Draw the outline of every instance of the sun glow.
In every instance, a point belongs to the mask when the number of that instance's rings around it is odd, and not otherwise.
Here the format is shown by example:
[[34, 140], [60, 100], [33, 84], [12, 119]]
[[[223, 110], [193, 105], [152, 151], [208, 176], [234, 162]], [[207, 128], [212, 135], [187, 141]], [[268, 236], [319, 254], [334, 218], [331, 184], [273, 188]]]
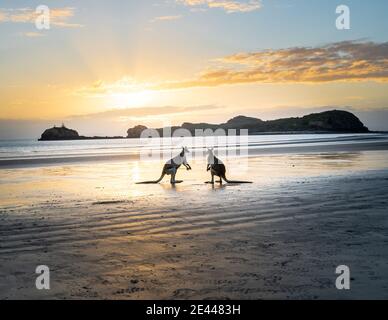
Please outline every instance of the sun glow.
[[114, 93], [110, 95], [109, 100], [110, 104], [118, 108], [137, 107], [141, 107], [151, 103], [155, 100], [155, 92], [148, 90], [141, 91], [125, 93]]

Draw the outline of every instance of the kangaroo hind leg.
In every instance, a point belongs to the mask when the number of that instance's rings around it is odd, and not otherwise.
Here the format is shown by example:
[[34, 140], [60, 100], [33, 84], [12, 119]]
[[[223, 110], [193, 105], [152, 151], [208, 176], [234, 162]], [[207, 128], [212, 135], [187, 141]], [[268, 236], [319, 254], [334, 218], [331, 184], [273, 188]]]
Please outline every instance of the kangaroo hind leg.
[[181, 183], [184, 181], [180, 180], [177, 180], [175, 179], [177, 171], [177, 170], [175, 167], [173, 170], [172, 168], [170, 183], [173, 184]]
[[214, 184], [214, 175], [212, 171], [211, 173], [211, 181], [207, 181], [204, 183], [210, 184]]

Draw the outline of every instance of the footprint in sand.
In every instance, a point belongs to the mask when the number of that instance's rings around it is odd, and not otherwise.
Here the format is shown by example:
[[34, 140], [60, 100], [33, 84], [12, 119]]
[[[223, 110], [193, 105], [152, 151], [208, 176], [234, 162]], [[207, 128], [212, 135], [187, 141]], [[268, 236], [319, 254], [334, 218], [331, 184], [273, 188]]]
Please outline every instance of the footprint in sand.
[[173, 292], [173, 297], [176, 298], [187, 298], [191, 295], [193, 295], [197, 292], [195, 290], [187, 288], [180, 288], [182, 289], [178, 289]]

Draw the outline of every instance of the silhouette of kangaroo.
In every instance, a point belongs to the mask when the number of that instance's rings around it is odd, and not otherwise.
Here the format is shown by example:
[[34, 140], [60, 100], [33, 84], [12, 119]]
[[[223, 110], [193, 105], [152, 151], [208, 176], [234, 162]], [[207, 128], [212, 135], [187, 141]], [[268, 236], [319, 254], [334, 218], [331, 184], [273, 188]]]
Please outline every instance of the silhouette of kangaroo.
[[246, 181], [242, 181], [228, 180], [226, 177], [226, 168], [222, 161], [215, 156], [213, 150], [213, 148], [210, 149], [208, 149], [207, 156], [208, 154], [207, 161], [207, 171], [210, 171], [212, 179], [211, 181], [205, 183], [215, 184], [214, 183], [214, 176], [218, 176], [220, 178], [219, 183], [222, 184], [222, 180], [223, 180], [228, 183], [231, 183], [248, 184], [253, 182]]
[[161, 175], [159, 179], [154, 181], [148, 181], [135, 183], [138, 184], [156, 184], [160, 182], [164, 177], [166, 175], [171, 175], [170, 182], [172, 184], [180, 183], [184, 181], [180, 180], [175, 180], [176, 175], [177, 171], [183, 163], [187, 170], [191, 170], [191, 166], [188, 163], [186, 157], [186, 153], [190, 153], [190, 152], [187, 147], [183, 147], [181, 153], [175, 157], [166, 162], [166, 163], [163, 168]]

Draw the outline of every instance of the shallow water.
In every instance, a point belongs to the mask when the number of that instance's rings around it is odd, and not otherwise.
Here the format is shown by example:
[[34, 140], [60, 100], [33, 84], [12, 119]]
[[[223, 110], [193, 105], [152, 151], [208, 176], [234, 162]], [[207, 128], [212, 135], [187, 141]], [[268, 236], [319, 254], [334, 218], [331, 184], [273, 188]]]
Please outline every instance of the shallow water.
[[211, 137], [147, 139], [92, 140], [58, 141], [48, 141], [40, 142], [36, 140], [26, 140], [0, 141], [0, 166], [44, 165], [50, 163], [74, 162], [100, 160], [106, 161], [111, 160], [137, 160], [140, 155], [146, 155], [151, 152], [155, 155], [161, 155], [164, 159], [168, 159], [178, 151], [182, 145], [187, 145], [192, 152], [192, 158], [202, 158], [206, 147], [217, 147], [218, 154], [233, 157], [240, 154], [245, 155], [254, 154], [262, 151], [267, 153], [280, 148], [290, 148], [334, 146], [378, 143], [388, 143], [388, 134], [287, 134], [283, 135], [262, 135], [235, 137]]
[[[162, 183], [154, 185], [136, 185], [135, 183], [141, 181], [155, 180], [159, 177], [164, 162], [158, 161], [149, 161], [143, 162], [138, 160], [124, 161], [113, 161], [90, 163], [76, 163], [60, 165], [0, 169], [0, 208], [4, 207], [56, 202], [65, 203], [72, 201], [93, 201], [128, 200], [146, 197], [150, 199], [158, 199], [164, 196], [172, 196], [176, 193], [186, 194], [187, 199], [201, 197], [206, 201], [212, 187], [203, 183], [210, 180], [210, 175], [206, 170], [205, 158], [190, 161], [193, 170], [187, 171], [184, 167], [180, 168], [176, 177], [184, 182], [173, 187], [169, 184], [169, 177], [165, 176]], [[227, 177], [232, 180], [239, 180], [252, 181], [253, 185], [243, 185], [245, 194], [256, 196], [255, 191], [269, 185], [277, 184], [283, 181], [301, 180], [319, 176], [347, 175], [358, 172], [388, 169], [388, 151], [364, 151], [362, 152], [344, 152], [289, 154], [278, 154], [231, 158], [224, 161], [227, 168]], [[226, 186], [221, 187], [217, 183], [213, 189], [223, 191]], [[241, 188], [241, 185], [229, 185], [225, 188]]]

